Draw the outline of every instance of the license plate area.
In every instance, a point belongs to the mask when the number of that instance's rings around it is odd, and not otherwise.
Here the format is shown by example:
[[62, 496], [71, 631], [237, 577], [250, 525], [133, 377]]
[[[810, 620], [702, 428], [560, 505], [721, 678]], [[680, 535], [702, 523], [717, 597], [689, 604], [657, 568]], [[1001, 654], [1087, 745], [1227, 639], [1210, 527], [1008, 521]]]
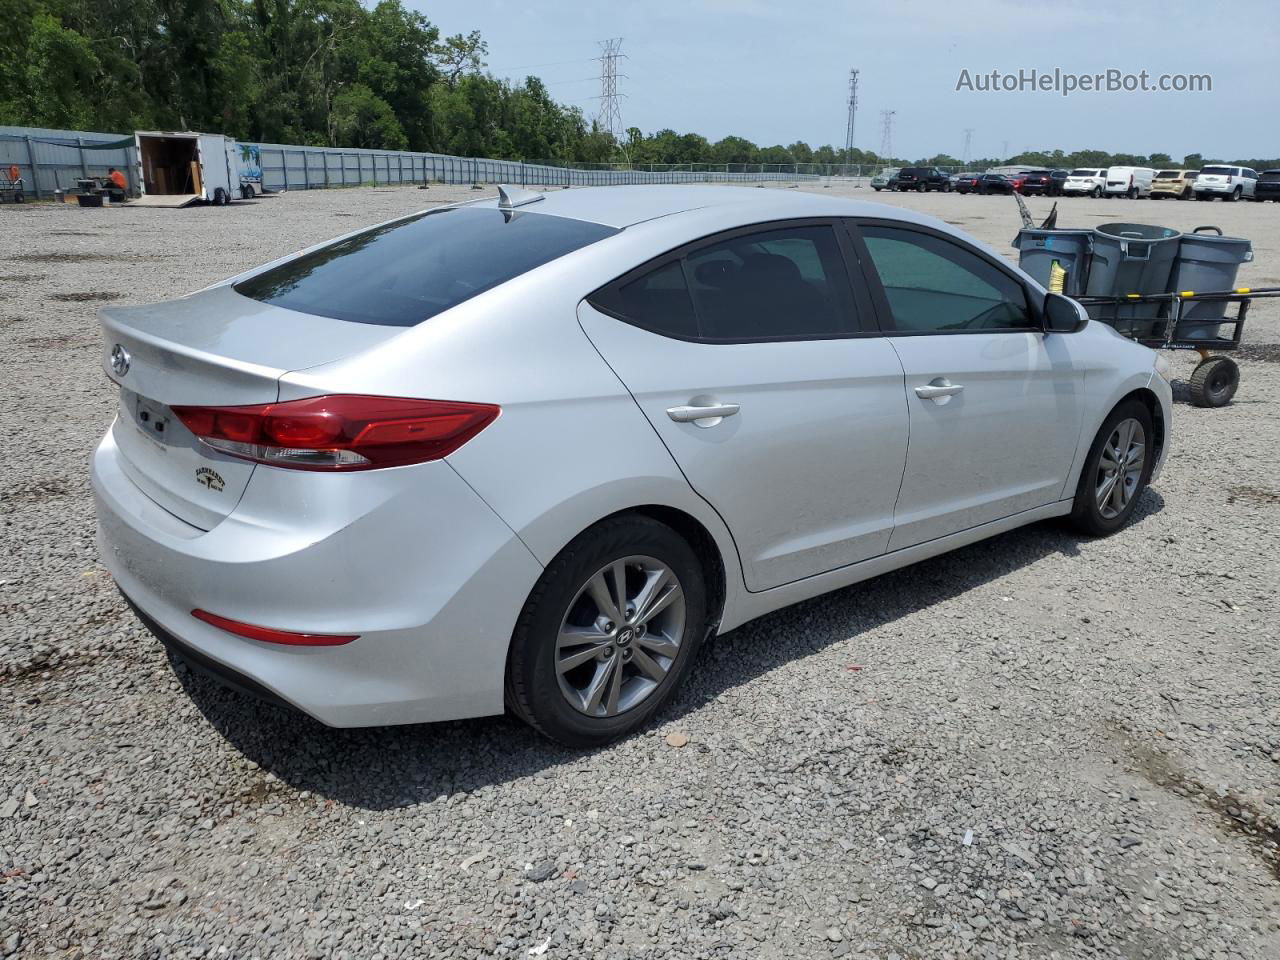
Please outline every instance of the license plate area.
[[134, 423], [141, 433], [152, 441], [164, 447], [168, 447], [174, 444], [173, 434], [175, 426], [175, 419], [167, 407], [133, 393], [132, 402]]

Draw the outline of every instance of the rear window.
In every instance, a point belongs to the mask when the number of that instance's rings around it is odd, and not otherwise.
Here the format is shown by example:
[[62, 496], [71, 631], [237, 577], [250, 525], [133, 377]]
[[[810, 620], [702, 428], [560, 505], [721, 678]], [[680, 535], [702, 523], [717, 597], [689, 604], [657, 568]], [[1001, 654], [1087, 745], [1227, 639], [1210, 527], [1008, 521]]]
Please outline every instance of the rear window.
[[1070, 176], [1073, 177], [1094, 177], [1100, 175], [1100, 171], [1096, 169], [1079, 168], [1071, 171]]
[[1161, 171], [1155, 174], [1155, 179], [1179, 179], [1183, 175], [1178, 171]]
[[1201, 169], [1200, 174], [1231, 176], [1235, 176], [1239, 175], [1239, 168], [1224, 166], [1207, 166]]
[[237, 292], [252, 299], [301, 312], [355, 322], [410, 327], [543, 264], [618, 232], [615, 228], [583, 221], [524, 211], [505, 213], [495, 208], [460, 207], [435, 210], [361, 232], [234, 285]]
[[923, 175], [927, 175], [928, 171], [922, 168], [905, 168], [901, 171], [900, 176], [911, 176], [918, 177]]
[[1280, 182], [1280, 170], [1273, 170], [1271, 171], [1265, 171], [1260, 175], [1259, 180], [1267, 182]]

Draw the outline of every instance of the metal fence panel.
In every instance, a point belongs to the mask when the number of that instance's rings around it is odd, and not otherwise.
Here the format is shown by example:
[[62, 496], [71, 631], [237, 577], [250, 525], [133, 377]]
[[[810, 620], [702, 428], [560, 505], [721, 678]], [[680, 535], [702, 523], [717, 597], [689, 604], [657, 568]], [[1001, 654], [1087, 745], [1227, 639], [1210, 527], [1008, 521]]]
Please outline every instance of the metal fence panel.
[[[803, 164], [564, 164], [461, 157], [440, 154], [258, 143], [265, 190], [292, 190], [375, 184], [439, 182], [451, 184], [485, 184], [504, 183], [551, 186], [719, 182], [742, 183], [814, 181], [863, 181], [883, 169], [878, 165]], [[120, 169], [128, 176], [132, 193], [136, 194], [134, 149], [102, 150], [80, 149], [88, 144], [122, 140], [129, 134], [121, 134], [0, 126], [0, 171], [16, 164], [32, 195], [38, 197], [73, 186], [80, 176], [104, 176], [108, 167]]]

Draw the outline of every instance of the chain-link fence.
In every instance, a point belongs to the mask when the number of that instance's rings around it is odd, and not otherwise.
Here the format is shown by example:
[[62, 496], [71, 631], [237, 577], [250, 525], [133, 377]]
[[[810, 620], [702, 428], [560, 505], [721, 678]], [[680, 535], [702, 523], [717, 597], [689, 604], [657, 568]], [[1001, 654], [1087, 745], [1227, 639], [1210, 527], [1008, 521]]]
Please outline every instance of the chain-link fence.
[[[584, 186], [626, 184], [712, 182], [748, 182], [865, 181], [884, 169], [879, 165], [801, 163], [783, 164], [704, 163], [678, 164], [566, 164], [473, 158], [427, 153], [317, 147], [265, 143], [244, 145], [257, 147], [263, 187], [271, 191], [346, 186], [436, 182], [450, 183]], [[11, 127], [0, 127], [0, 174], [16, 166], [30, 196], [37, 198], [74, 187], [77, 179], [104, 176], [110, 166], [123, 171], [128, 179], [131, 193], [138, 194], [136, 151], [126, 134]], [[950, 174], [961, 168], [942, 168]]]

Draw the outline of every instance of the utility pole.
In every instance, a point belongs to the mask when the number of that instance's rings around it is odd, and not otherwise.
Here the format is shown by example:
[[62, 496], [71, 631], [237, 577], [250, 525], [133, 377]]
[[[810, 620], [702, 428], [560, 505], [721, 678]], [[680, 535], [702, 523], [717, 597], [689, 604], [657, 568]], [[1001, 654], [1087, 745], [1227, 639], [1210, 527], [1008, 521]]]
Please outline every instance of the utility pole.
[[897, 110], [881, 110], [881, 136], [880, 159], [887, 160], [892, 159], [892, 141], [893, 119]]
[[1002, 153], [1001, 160], [1003, 161], [1008, 159], [1009, 155], [1009, 141], [1006, 139], [1002, 141]]
[[964, 133], [964, 144], [962, 152], [962, 164], [967, 167], [971, 157], [971, 147], [972, 135], [974, 131], [973, 128], [965, 128]]
[[619, 37], [598, 42], [601, 49], [601, 84], [600, 105], [597, 119], [600, 129], [609, 133], [614, 140], [620, 144], [625, 130], [622, 123], [620, 104], [620, 95], [617, 90], [617, 61], [626, 56], [619, 52], [624, 38]]
[[855, 123], [858, 100], [857, 90], [860, 71], [856, 68], [850, 68], [847, 108], [847, 124], [844, 163], [852, 163], [851, 158], [854, 147]]

